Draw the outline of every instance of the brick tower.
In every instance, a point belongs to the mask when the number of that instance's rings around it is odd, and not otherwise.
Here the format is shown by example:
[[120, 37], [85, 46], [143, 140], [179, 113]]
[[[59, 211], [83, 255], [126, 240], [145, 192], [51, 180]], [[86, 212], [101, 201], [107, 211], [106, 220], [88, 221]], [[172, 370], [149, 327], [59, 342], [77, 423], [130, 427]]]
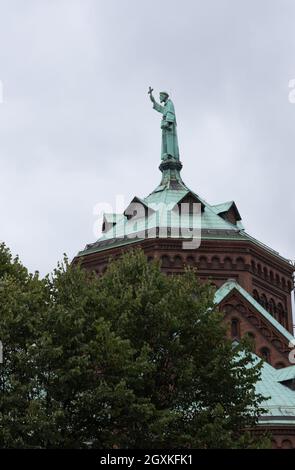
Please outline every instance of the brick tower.
[[[251, 236], [245, 231], [240, 214], [234, 200], [212, 206], [186, 186], [181, 177], [182, 163], [173, 155], [162, 154], [162, 160], [159, 168], [162, 174], [161, 183], [145, 198], [134, 197], [123, 214], [104, 214], [102, 236], [95, 242], [87, 245], [74, 259], [74, 263], [80, 262], [86, 269], [95, 270], [99, 276], [104, 272], [110, 258], [115, 258], [130, 248], [140, 247], [149, 259], [160, 258], [162, 270], [168, 275], [182, 273], [186, 265], [197, 267], [201, 280], [209, 281], [216, 286], [215, 300], [223, 312], [230, 336], [237, 341], [244, 335], [248, 335], [253, 341], [254, 354], [265, 360], [261, 380], [257, 385], [259, 392], [272, 397], [263, 405], [269, 412], [259, 420], [259, 429], [269, 429], [273, 435], [273, 448], [295, 448], [295, 376], [294, 345], [291, 293], [294, 288], [293, 277], [295, 265], [275, 251]], [[165, 107], [163, 107], [163, 118], [165, 118]]]

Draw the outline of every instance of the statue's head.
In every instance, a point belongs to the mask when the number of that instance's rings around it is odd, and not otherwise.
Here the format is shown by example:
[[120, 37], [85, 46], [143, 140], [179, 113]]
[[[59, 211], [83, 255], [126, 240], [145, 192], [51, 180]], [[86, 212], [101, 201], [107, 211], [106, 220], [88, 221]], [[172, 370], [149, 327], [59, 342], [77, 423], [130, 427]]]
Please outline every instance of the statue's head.
[[169, 99], [169, 94], [167, 92], [163, 91], [161, 92], [160, 93], [160, 102], [164, 102], [167, 101], [168, 97]]

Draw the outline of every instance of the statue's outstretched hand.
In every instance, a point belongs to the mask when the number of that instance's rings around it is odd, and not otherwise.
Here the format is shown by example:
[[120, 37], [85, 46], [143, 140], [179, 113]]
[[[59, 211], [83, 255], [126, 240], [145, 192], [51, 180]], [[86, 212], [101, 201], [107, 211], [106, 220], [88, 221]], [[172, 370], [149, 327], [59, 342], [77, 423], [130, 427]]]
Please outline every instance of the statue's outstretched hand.
[[154, 98], [152, 93], [153, 91], [153, 90], [150, 86], [148, 92], [148, 93], [152, 102], [154, 103], [155, 102], [155, 98]]

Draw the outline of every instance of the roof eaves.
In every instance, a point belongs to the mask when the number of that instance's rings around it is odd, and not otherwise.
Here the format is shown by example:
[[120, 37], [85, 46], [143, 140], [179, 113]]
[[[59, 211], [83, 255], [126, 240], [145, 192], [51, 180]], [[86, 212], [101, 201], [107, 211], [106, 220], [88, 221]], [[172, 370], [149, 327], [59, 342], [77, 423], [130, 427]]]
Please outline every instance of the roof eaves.
[[[274, 250], [267, 245], [262, 242], [261, 242], [252, 236], [250, 235], [245, 231], [244, 230], [245, 237], [251, 241], [257, 246], [259, 246], [265, 249], [273, 255], [280, 259], [281, 260], [289, 264], [290, 265], [292, 264], [292, 260], [286, 258], [281, 255], [280, 254], [279, 252]], [[294, 269], [295, 271], [295, 266]]]
[[107, 244], [109, 245], [98, 244], [92, 248], [90, 247], [83, 250], [79, 252], [76, 256], [76, 258], [81, 257], [98, 252], [105, 251], [106, 251], [113, 248], [120, 247], [140, 242], [144, 240], [143, 238], [135, 237], [133, 238], [125, 239], [121, 238], [115, 239], [116, 240], [112, 243]]

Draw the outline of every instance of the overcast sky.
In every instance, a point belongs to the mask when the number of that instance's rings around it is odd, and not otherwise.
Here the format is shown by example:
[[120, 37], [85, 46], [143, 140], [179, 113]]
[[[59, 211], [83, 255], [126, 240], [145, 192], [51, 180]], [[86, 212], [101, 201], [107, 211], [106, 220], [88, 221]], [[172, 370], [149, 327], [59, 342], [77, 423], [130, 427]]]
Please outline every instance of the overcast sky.
[[295, 259], [295, 218], [294, 195], [295, 159], [295, 105], [289, 102], [289, 81], [295, 77], [295, 0], [167, 0], [110, 0], [11, 0], [0, 4], [0, 78], [3, 85], [3, 102], [0, 106], [0, 150], [1, 162], [0, 185], [0, 237], [31, 270], [40, 270], [42, 274], [52, 270], [65, 251], [71, 258], [88, 243], [94, 241], [95, 206], [103, 201], [114, 205], [116, 194], [124, 195], [127, 204], [133, 196], [145, 197], [156, 187], [160, 180], [160, 116], [152, 110], [147, 94], [148, 86], [153, 86], [156, 93], [162, 89], [169, 91], [176, 107], [183, 179], [188, 186], [211, 204], [235, 199], [248, 232], [290, 259]]

